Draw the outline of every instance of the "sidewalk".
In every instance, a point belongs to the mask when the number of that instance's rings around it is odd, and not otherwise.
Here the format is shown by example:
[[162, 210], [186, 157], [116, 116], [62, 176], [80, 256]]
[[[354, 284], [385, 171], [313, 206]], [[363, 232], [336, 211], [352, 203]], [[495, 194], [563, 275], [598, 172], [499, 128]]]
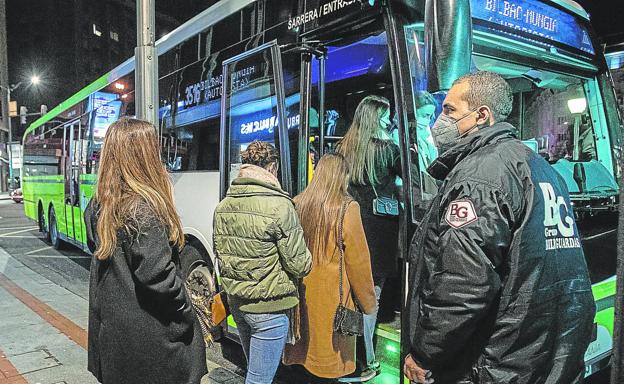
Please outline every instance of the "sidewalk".
[[82, 384], [97, 383], [91, 374], [86, 371], [86, 351], [87, 301], [60, 287], [28, 268], [0, 248], [0, 352], [0, 383], [39, 383], [43, 384], [70, 383]]
[[[26, 266], [0, 248], [0, 384], [97, 384], [96, 380], [87, 370], [87, 351], [88, 301], [61, 287]], [[234, 372], [236, 366], [225, 368], [208, 359], [207, 363], [209, 374], [202, 380], [202, 384], [244, 384], [243, 378]], [[220, 345], [216, 344], [207, 354], [211, 355], [220, 354]]]

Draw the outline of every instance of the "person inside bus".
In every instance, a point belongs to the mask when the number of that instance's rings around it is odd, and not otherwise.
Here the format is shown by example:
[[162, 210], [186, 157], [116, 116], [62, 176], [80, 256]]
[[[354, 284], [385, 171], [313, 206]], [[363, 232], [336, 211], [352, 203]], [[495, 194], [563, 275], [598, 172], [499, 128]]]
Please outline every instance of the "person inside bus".
[[170, 178], [160, 160], [158, 140], [155, 127], [147, 122], [124, 117], [111, 125], [107, 132], [102, 150], [96, 190], [85, 211], [87, 244], [93, 253], [90, 270], [88, 347], [88, 369], [102, 384], [137, 383], [175, 383], [198, 384], [207, 371], [203, 336], [185, 289], [177, 251], [185, 244], [181, 223], [175, 208]]
[[233, 180], [225, 198], [217, 205], [214, 216], [214, 247], [218, 261], [222, 287], [227, 295], [231, 313], [235, 320], [247, 362], [246, 384], [271, 384], [279, 364], [286, 341], [292, 342], [298, 337], [298, 280], [307, 275], [311, 269], [312, 261], [294, 205], [287, 192], [283, 190], [277, 177], [279, 160], [277, 151], [271, 144], [254, 140], [241, 154], [242, 165], [237, 178]]
[[409, 353], [405, 359], [404, 372], [413, 382], [503, 384], [580, 383], [585, 373], [584, 355], [591, 340], [595, 307], [590, 279], [566, 184], [560, 176], [544, 159], [518, 140], [515, 127], [505, 121], [512, 111], [513, 101], [512, 88], [499, 74], [482, 71], [462, 76], [454, 82], [443, 103], [443, 111], [431, 128], [440, 155], [428, 168], [429, 173], [443, 182], [410, 246], [410, 262], [417, 268], [411, 268], [406, 313], [402, 334], [407, 336]]
[[[382, 97], [371, 95], [364, 98], [357, 106], [352, 123], [338, 147], [338, 152], [344, 156], [349, 166], [350, 183], [349, 192], [360, 206], [363, 224], [371, 256], [371, 263], [376, 295], [378, 301], [384, 284], [388, 277], [395, 276], [397, 271], [398, 242], [398, 189], [394, 181], [401, 175], [399, 147], [393, 142], [388, 130], [390, 123], [390, 105], [388, 100]], [[367, 368], [363, 373], [364, 377], [372, 371], [378, 375], [380, 366], [376, 359], [373, 338], [377, 317], [376, 313], [364, 316], [364, 341], [366, 352]], [[385, 211], [377, 204], [382, 202], [397, 208]]]
[[[352, 310], [358, 305], [364, 314], [373, 314], [377, 306], [371, 268], [369, 251], [361, 219], [359, 204], [352, 199], [348, 192], [348, 166], [343, 156], [338, 154], [326, 154], [319, 161], [310, 185], [294, 199], [297, 211], [301, 219], [306, 242], [312, 254], [312, 271], [303, 279], [301, 297], [301, 338], [293, 346], [287, 345], [284, 356], [284, 363], [288, 365], [296, 364], [301, 365], [315, 377], [334, 379], [348, 375], [355, 371], [355, 336], [348, 336], [334, 331], [333, 324], [339, 302]], [[344, 250], [341, 265], [340, 244]], [[340, 289], [344, 300], [340, 301]]]

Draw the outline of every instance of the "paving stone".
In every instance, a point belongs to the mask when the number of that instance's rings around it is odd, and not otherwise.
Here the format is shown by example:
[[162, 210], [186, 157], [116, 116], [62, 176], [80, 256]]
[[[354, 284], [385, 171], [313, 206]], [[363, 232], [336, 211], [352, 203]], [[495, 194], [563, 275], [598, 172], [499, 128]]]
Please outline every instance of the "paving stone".
[[33, 351], [11, 356], [10, 360], [14, 367], [22, 374], [30, 373], [36, 371], [57, 366], [61, 364], [48, 350], [43, 349]]

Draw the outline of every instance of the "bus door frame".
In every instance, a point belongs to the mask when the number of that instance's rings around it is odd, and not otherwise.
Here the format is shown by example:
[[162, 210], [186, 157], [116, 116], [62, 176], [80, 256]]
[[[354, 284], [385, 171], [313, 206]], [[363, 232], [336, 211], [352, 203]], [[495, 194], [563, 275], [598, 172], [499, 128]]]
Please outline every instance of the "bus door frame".
[[[399, 133], [403, 187], [407, 193], [404, 193], [405, 211], [401, 218], [400, 228], [402, 241], [399, 247], [402, 251], [404, 267], [401, 278], [401, 293], [404, 299], [407, 295], [407, 263], [412, 235], [416, 228], [412, 221], [413, 216], [412, 195], [409, 191], [410, 181], [410, 167], [408, 155], [408, 141], [407, 124], [416, 124], [411, 91], [412, 86], [403, 33], [399, 30], [402, 26], [396, 21], [390, 3], [383, 7], [382, 15], [389, 46], [389, 58], [393, 87], [395, 107], [397, 113], [399, 128]], [[338, 137], [325, 135], [324, 123], [325, 99], [325, 71], [327, 55], [326, 51], [321, 55], [314, 54], [319, 61], [319, 130], [319, 153], [321, 157], [325, 151], [325, 143], [329, 140], [336, 141]], [[307, 61], [302, 60], [301, 71], [301, 113], [302, 135], [309, 135], [309, 121], [307, 108], [311, 107], [311, 59], [310, 50]], [[401, 332], [401, 338], [400, 343], [401, 349], [399, 369], [401, 376], [403, 373], [403, 360], [408, 351], [404, 338], [405, 332]], [[403, 325], [405, 303], [403, 299], [401, 307], [401, 328], [406, 329]], [[309, 155], [309, 141], [305, 140], [305, 153]], [[302, 49], [305, 49], [306, 41], [302, 41]], [[326, 49], [321, 45], [317, 50], [323, 51]], [[310, 40], [309, 45], [315, 44]], [[418, 222], [423, 218], [417, 217]]]
[[[318, 113], [319, 145], [319, 158], [324, 154], [324, 119], [325, 109], [324, 105], [325, 89], [325, 60], [327, 56], [327, 49], [321, 44], [316, 41], [312, 42], [305, 41], [291, 45], [295, 51], [301, 52], [300, 83], [300, 116], [298, 146], [298, 157], [297, 162], [298, 168], [297, 193], [301, 193], [307, 186], [313, 172], [310, 160], [310, 115], [312, 88], [312, 57], [316, 58], [319, 62], [319, 81], [318, 85], [319, 109]], [[286, 49], [283, 53], [287, 53]]]
[[401, 232], [399, 248], [403, 257], [401, 279], [401, 293], [403, 300], [401, 300], [401, 329], [399, 369], [400, 377], [404, 379], [403, 362], [410, 349], [410, 342], [407, 330], [406, 313], [407, 304], [409, 268], [409, 255], [411, 239], [416, 229], [417, 223], [422, 222], [422, 217], [416, 217], [417, 213], [414, 209], [411, 185], [410, 161], [408, 156], [409, 150], [409, 143], [408, 130], [411, 125], [416, 125], [416, 119], [413, 101], [411, 76], [406, 49], [405, 37], [402, 29], [402, 24], [396, 18], [390, 1], [383, 9], [383, 16], [389, 50], [389, 58], [393, 88], [396, 115], [398, 120], [399, 132], [399, 140], [405, 209], [405, 213], [400, 217], [401, 221], [399, 227]]
[[[67, 238], [71, 241], [81, 241], [82, 225], [82, 220], [75, 220], [75, 209], [77, 205], [80, 210], [80, 181], [82, 154], [81, 136], [83, 127], [79, 118], [63, 125], [65, 140], [69, 141], [63, 148], [69, 152], [65, 154], [64, 185], [64, 197], [63, 202], [66, 233]], [[76, 125], [78, 129], [78, 139], [74, 134]], [[71, 235], [68, 222], [71, 220]], [[78, 165], [75, 165], [75, 161], [78, 161]]]

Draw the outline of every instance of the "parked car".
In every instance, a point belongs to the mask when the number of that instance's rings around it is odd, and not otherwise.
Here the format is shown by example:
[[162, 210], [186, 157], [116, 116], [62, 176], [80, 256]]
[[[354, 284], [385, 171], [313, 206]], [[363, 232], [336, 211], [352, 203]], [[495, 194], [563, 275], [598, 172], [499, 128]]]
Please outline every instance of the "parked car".
[[21, 188], [17, 188], [10, 193], [10, 198], [16, 203], [22, 203], [23, 201], [23, 197], [22, 190]]

